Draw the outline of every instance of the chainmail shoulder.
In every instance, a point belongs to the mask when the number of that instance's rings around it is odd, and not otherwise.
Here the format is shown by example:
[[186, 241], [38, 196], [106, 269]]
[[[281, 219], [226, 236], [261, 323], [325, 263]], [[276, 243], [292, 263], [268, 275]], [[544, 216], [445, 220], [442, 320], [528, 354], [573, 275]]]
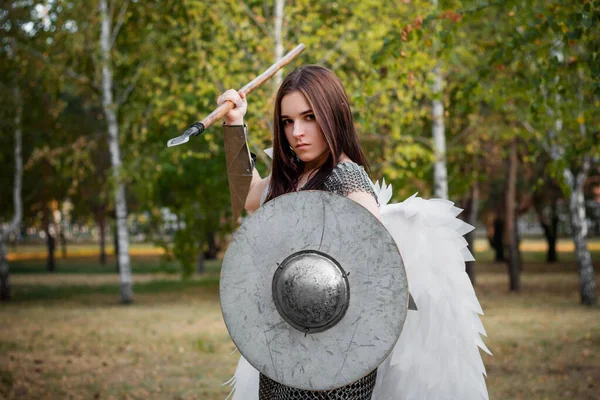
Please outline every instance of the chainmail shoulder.
[[371, 194], [377, 200], [371, 181], [363, 167], [353, 162], [343, 162], [337, 164], [323, 184], [323, 188], [328, 191], [334, 193], [344, 196], [354, 192], [366, 192]]

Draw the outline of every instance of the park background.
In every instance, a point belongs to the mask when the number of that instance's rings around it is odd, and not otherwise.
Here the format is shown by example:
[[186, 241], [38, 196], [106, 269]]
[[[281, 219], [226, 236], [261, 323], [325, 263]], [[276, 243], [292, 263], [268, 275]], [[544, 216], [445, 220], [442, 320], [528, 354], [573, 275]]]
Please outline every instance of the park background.
[[[491, 399], [600, 399], [600, 315], [594, 266], [600, 259], [600, 1], [468, 0], [261, 1], [123, 0], [74, 1], [62, 0], [14, 0], [0, 5], [0, 188], [0, 397], [10, 399], [222, 399], [230, 389], [222, 384], [233, 374], [237, 358], [221, 317], [218, 296], [220, 261], [233, 231], [221, 132], [217, 125], [182, 147], [167, 148], [165, 143], [214, 109], [217, 96], [227, 88], [240, 88], [301, 41], [308, 49], [283, 71], [287, 73], [301, 64], [319, 64], [334, 70], [346, 87], [373, 181], [384, 177], [394, 188], [393, 201], [400, 201], [418, 191], [422, 197], [447, 197], [464, 210], [460, 217], [478, 228], [468, 238], [477, 260], [466, 266], [486, 315], [482, 317], [493, 357], [484, 355]], [[249, 141], [263, 175], [270, 161], [261, 149], [271, 147], [273, 96], [282, 76], [277, 76], [249, 96]]]

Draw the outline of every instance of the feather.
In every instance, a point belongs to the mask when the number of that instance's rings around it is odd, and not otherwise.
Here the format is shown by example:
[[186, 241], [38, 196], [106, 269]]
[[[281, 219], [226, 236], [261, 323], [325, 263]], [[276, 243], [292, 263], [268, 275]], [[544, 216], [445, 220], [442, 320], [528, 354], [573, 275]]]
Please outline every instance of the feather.
[[386, 206], [390, 200], [392, 196], [392, 189], [390, 184], [386, 186], [385, 179], [382, 179], [381, 186], [377, 180], [372, 186], [377, 198], [380, 209]]
[[484, 377], [486, 371], [478, 348], [491, 355], [480, 335], [486, 333], [478, 316], [483, 313], [465, 269], [465, 261], [474, 260], [463, 236], [474, 228], [455, 217], [462, 211], [449, 201], [439, 199], [425, 200], [414, 195], [399, 204], [388, 204], [380, 210], [383, 223], [396, 241], [404, 262], [411, 293], [417, 305], [418, 311], [408, 313], [402, 333], [392, 352], [379, 368], [372, 400], [400, 400], [459, 399], [472, 400], [489, 399]]
[[[372, 400], [425, 400], [442, 399], [487, 400], [488, 394], [484, 377], [486, 373], [479, 349], [491, 355], [481, 336], [487, 335], [479, 317], [483, 312], [470, 281], [465, 272], [465, 261], [472, 261], [473, 257], [463, 236], [474, 228], [455, 217], [462, 211], [449, 201], [438, 199], [424, 200], [415, 194], [401, 203], [389, 204], [393, 192], [392, 187], [383, 181], [374, 183], [373, 187], [379, 203], [382, 222], [395, 240], [402, 256], [412, 296], [419, 311], [409, 311], [400, 337], [391, 353], [378, 368], [377, 379]], [[259, 373], [241, 356], [234, 377], [225, 383], [233, 387], [228, 399], [235, 400], [258, 400]]]
[[258, 400], [259, 384], [259, 372], [242, 356], [241, 355], [234, 376], [222, 385], [227, 385], [232, 386], [232, 390], [225, 400]]

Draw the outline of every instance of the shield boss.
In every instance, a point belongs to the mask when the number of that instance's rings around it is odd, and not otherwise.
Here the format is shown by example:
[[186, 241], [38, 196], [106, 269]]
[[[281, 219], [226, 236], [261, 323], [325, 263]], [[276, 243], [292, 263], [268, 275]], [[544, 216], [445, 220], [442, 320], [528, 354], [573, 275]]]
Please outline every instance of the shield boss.
[[329, 390], [349, 384], [365, 376], [380, 365], [396, 344], [406, 317], [409, 294], [403, 262], [394, 240], [382, 224], [367, 210], [352, 200], [323, 191], [302, 191], [281, 196], [265, 204], [255, 213], [246, 219], [234, 235], [223, 260], [220, 287], [222, 313], [231, 338], [245, 358], [259, 371], [270, 378], [285, 385], [307, 390]]

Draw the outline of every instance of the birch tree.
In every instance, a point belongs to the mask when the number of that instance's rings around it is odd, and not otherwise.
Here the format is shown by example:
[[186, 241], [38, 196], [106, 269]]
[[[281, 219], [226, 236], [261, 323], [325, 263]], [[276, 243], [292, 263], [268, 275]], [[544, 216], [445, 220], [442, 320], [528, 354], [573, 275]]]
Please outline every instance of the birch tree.
[[[434, 167], [434, 194], [436, 198], [448, 199], [448, 183], [446, 159], [446, 141], [444, 124], [443, 83], [444, 81], [440, 64], [440, 60], [438, 60], [433, 70], [432, 105], [432, 134], [434, 146], [434, 154], [435, 158]], [[438, 8], [438, 0], [432, 0], [434, 7]]]
[[544, 149], [552, 160], [547, 169], [562, 188], [568, 202], [572, 237], [575, 247], [575, 254], [579, 272], [579, 288], [582, 305], [597, 304], [596, 286], [593, 265], [587, 244], [587, 222], [585, 214], [584, 188], [587, 177], [599, 152], [598, 143], [587, 131], [586, 121], [599, 122], [595, 104], [599, 101], [600, 89], [598, 74], [600, 63], [594, 49], [600, 46], [597, 33], [594, 27], [600, 20], [600, 7], [592, 2], [564, 4], [546, 4], [542, 2], [535, 2], [535, 13], [530, 2], [516, 2], [510, 14], [520, 19], [512, 24], [517, 26], [505, 41], [510, 44], [510, 48], [499, 50], [510, 53], [513, 63], [520, 72], [512, 83], [517, 91], [529, 100], [530, 107], [512, 106], [513, 112], [534, 140], [539, 148]]
[[[108, 7], [108, 0], [99, 0], [99, 7], [101, 22], [100, 42], [101, 53], [102, 87], [102, 103], [106, 119], [108, 131], [108, 140], [113, 177], [115, 182], [115, 209], [119, 251], [118, 260], [120, 279], [120, 294], [122, 303], [131, 303], [133, 299], [133, 286], [129, 252], [129, 235], [127, 225], [127, 207], [125, 193], [125, 186], [120, 175], [122, 162], [119, 144], [119, 124], [117, 119], [118, 105], [113, 98], [113, 77], [111, 53], [114, 42], [122, 23], [122, 16], [118, 21], [113, 30]], [[120, 16], [126, 11], [129, 1], [127, 0], [122, 7]]]
[[[585, 305], [594, 305], [598, 303], [597, 292], [597, 287], [594, 275], [594, 268], [587, 242], [588, 230], [588, 225], [586, 215], [584, 189], [584, 185], [589, 174], [592, 162], [592, 158], [590, 154], [586, 154], [579, 168], [575, 171], [569, 168], [565, 168], [563, 172], [565, 181], [569, 188], [569, 196], [568, 200], [572, 233], [572, 237], [575, 247], [575, 254], [579, 271], [579, 286], [581, 303]], [[584, 140], [587, 135], [587, 130], [583, 117], [580, 117], [579, 126], [579, 132]]]
[[[592, 49], [600, 44], [593, 28], [594, 20], [600, 21], [600, 7], [588, 4], [583, 6], [575, 5], [571, 8], [560, 10], [563, 21], [562, 35], [550, 35], [550, 59], [542, 64], [543, 70], [549, 77], [546, 84], [541, 86], [541, 93], [544, 103], [547, 120], [551, 125], [547, 137], [542, 142], [552, 159], [554, 175], [561, 183], [568, 200], [571, 232], [579, 274], [580, 302], [585, 305], [594, 305], [598, 302], [594, 268], [587, 242], [588, 228], [585, 205], [584, 186], [599, 150], [597, 141], [590, 137], [587, 131], [586, 118], [597, 121], [594, 104], [598, 102], [599, 89], [594, 71], [598, 70], [600, 63], [593, 54], [588, 54], [588, 49]], [[578, 140], [573, 140], [574, 135]]]
[[[283, 38], [283, 26], [284, 10], [285, 0], [275, 0], [274, 25], [274, 60], [276, 61], [283, 57], [284, 53]], [[283, 78], [283, 71], [279, 70], [276, 74], [274, 80], [274, 84], [275, 92], [279, 87]]]
[[[39, 69], [23, 56], [22, 46], [34, 42], [38, 38], [33, 34], [40, 26], [33, 23], [27, 30], [24, 25], [30, 21], [33, 5], [21, 2], [13, 2], [1, 9], [0, 18], [0, 85], [3, 95], [0, 99], [0, 137], [2, 141], [2, 153], [0, 153], [0, 163], [2, 170], [0, 186], [4, 188], [3, 194], [7, 196], [0, 196], [0, 217], [5, 218], [13, 217], [6, 223], [0, 222], [0, 301], [9, 301], [11, 297], [10, 273], [7, 254], [7, 243], [12, 234], [18, 239], [24, 212], [23, 189], [23, 130], [29, 131], [31, 124], [37, 122], [40, 116], [30, 110], [33, 106], [31, 100], [40, 90], [39, 82], [40, 76]], [[12, 187], [12, 196], [7, 195], [11, 192], [10, 187]], [[37, 138], [32, 133], [31, 138]], [[7, 154], [12, 150], [12, 156]], [[31, 149], [30, 142], [27, 149]]]
[[14, 216], [7, 228], [3, 228], [0, 224], [0, 301], [9, 301], [11, 297], [11, 290], [9, 278], [9, 267], [7, 257], [7, 248], [6, 244], [9, 235], [19, 229], [22, 217], [22, 200], [21, 196], [22, 174], [23, 167], [22, 158], [22, 129], [23, 101], [20, 89], [18, 83], [14, 83], [13, 98], [15, 105], [14, 130], [14, 154], [15, 166], [13, 192]]
[[[593, 154], [585, 149], [579, 160], [572, 160], [566, 163], [564, 161], [567, 150], [555, 137], [561, 134], [563, 129], [563, 122], [560, 112], [551, 111], [551, 115], [555, 115], [554, 131], [550, 136], [551, 144], [549, 148], [554, 161], [558, 165], [564, 165], [562, 169], [562, 177], [566, 186], [572, 238], [575, 248], [575, 256], [579, 272], [579, 280], [580, 302], [585, 305], [595, 305], [598, 301], [593, 262], [589, 251], [587, 238], [588, 234], [588, 227], [585, 204], [584, 187], [592, 165]], [[589, 143], [587, 129], [585, 121], [584, 94], [584, 76], [580, 68], [578, 70], [576, 82], [577, 97], [576, 116], [579, 138], [582, 143]], [[555, 55], [559, 60], [564, 61], [564, 55], [562, 51], [562, 43], [559, 50], [555, 50]], [[558, 109], [561, 105], [562, 97], [556, 93], [556, 105]]]
[[[579, 282], [580, 290], [580, 297], [582, 304], [589, 305], [597, 304], [598, 300], [597, 295], [597, 287], [594, 274], [594, 268], [587, 242], [588, 230], [588, 225], [586, 215], [584, 189], [584, 185], [592, 167], [593, 158], [591, 153], [588, 153], [583, 156], [583, 160], [579, 169], [574, 173], [569, 169], [564, 169], [565, 179], [571, 190], [569, 198], [569, 206], [573, 240], [575, 245], [576, 257], [578, 265], [580, 278]], [[580, 136], [583, 142], [587, 142], [588, 133], [585, 120], [584, 99], [584, 85], [586, 85], [582, 71], [578, 70], [578, 109], [579, 113], [577, 120]]]

